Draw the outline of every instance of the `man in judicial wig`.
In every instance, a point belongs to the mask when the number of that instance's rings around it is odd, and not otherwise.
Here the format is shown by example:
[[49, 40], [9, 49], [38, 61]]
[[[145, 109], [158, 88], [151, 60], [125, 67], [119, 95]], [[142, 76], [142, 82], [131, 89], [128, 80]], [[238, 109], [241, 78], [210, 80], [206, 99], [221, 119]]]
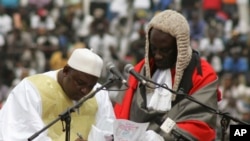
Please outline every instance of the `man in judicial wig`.
[[[215, 109], [217, 109], [217, 103], [220, 99], [220, 93], [218, 90], [218, 78], [216, 73], [208, 62], [200, 57], [198, 53], [190, 47], [190, 31], [188, 23], [184, 16], [173, 10], [165, 10], [155, 15], [148, 24], [146, 36], [145, 51], [145, 58], [136, 64], [133, 71], [137, 72], [143, 77], [151, 81], [151, 83], [143, 83], [137, 80], [135, 76], [130, 75], [128, 79], [129, 89], [125, 92], [121, 101], [116, 103], [114, 108], [117, 118], [122, 119], [128, 119], [139, 123], [150, 122], [147, 132], [151, 136], [155, 136], [155, 141], [169, 141], [181, 138], [184, 140], [211, 141], [216, 139], [216, 115], [200, 105], [188, 99], [181, 95], [176, 94], [176, 92], [185, 94], [193, 97], [202, 103]], [[156, 85], [159, 84], [163, 84], [169, 88], [167, 89]], [[172, 127], [169, 129], [166, 127]], [[166, 131], [171, 130], [171, 132]]]

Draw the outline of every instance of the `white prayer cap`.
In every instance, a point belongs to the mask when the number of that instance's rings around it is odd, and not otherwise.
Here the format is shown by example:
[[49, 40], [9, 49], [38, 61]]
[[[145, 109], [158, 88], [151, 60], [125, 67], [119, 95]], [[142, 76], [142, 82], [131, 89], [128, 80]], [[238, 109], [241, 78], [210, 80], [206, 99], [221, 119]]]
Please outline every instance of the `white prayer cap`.
[[74, 50], [73, 51], [69, 59], [68, 60], [68, 65], [73, 68], [77, 70], [82, 72], [87, 73], [94, 76], [100, 77], [102, 71], [103, 65], [103, 60], [96, 54], [90, 50], [86, 48], [78, 48]]

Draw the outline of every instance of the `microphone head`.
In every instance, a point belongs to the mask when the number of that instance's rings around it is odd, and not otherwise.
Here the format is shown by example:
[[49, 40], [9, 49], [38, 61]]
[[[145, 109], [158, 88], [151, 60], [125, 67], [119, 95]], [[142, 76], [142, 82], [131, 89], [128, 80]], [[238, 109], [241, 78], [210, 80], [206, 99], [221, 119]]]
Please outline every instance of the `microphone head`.
[[132, 64], [127, 64], [126, 66], [125, 64], [124, 71], [124, 72], [128, 73], [135, 68], [133, 66]]
[[113, 68], [116, 66], [111, 62], [109, 62], [106, 64], [106, 67], [109, 71], [112, 67]]

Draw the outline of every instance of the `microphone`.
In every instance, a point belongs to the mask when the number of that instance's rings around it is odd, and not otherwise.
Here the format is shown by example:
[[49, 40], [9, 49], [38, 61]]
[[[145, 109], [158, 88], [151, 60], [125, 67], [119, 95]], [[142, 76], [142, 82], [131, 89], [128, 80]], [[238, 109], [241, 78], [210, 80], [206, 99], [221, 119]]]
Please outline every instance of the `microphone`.
[[177, 128], [176, 122], [172, 120], [172, 119], [168, 117], [163, 123], [160, 127], [161, 130], [166, 133], [169, 134], [175, 138], [175, 140], [186, 141], [197, 141], [197, 139], [189, 135], [185, 132], [180, 130], [180, 129]]
[[113, 63], [109, 62], [108, 64], [107, 62], [107, 69], [118, 78], [121, 82], [127, 86], [127, 81], [120, 72], [115, 66]]
[[127, 64], [124, 68], [124, 69], [126, 73], [130, 73], [132, 75], [139, 81], [144, 85], [148, 84], [147, 83], [147, 81], [142, 77], [144, 76], [142, 76], [134, 70], [134, 69], [133, 65], [129, 64]]

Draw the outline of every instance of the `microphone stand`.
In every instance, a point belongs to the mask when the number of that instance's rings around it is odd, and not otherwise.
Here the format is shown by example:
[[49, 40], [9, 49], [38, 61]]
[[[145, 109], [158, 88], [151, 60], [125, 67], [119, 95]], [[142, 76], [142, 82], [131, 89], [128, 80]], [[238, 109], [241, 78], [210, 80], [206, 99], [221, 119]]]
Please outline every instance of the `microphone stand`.
[[76, 109], [80, 108], [85, 101], [93, 97], [97, 92], [101, 90], [107, 86], [110, 86], [116, 79], [108, 79], [108, 81], [103, 84], [103, 85], [96, 89], [97, 90], [92, 91], [88, 94], [82, 98], [73, 106], [69, 108], [65, 111], [60, 114], [57, 118], [40, 130], [28, 138], [28, 141], [31, 141], [39, 135], [44, 131], [54, 124], [58, 121], [61, 120], [61, 121], [65, 121], [66, 125], [66, 129], [62, 131], [66, 131], [65, 138], [66, 141], [70, 141], [70, 127], [71, 117], [70, 115], [73, 111], [74, 113]]
[[145, 80], [153, 84], [155, 84], [155, 85], [163, 88], [166, 89], [174, 94], [181, 96], [182, 96], [187, 99], [200, 105], [211, 111], [211, 112], [216, 114], [222, 116], [221, 122], [222, 128], [222, 134], [221, 141], [224, 141], [225, 139], [225, 134], [230, 122], [230, 120], [232, 120], [243, 125], [250, 125], [250, 124], [247, 123], [240, 120], [229, 115], [229, 113], [223, 113], [207, 105], [206, 105], [199, 101], [194, 98], [195, 97], [190, 96], [187, 94], [181, 91], [179, 92], [175, 91], [171, 89], [165, 84], [159, 84], [145, 77], [143, 77]]

